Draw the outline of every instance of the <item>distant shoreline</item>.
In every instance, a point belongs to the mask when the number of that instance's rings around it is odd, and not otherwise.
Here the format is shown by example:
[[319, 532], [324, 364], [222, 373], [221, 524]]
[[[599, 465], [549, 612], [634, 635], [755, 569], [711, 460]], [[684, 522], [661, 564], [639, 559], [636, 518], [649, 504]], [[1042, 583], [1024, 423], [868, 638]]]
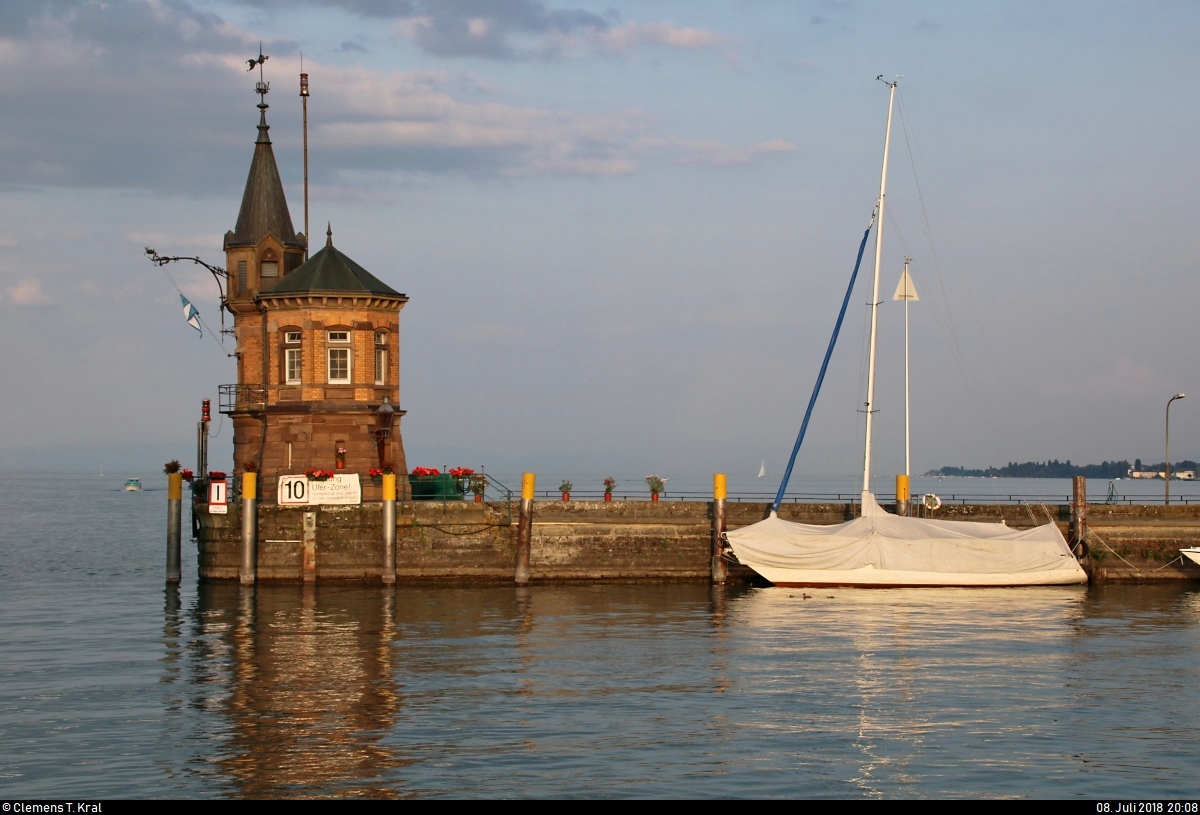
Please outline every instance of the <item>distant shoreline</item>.
[[[976, 469], [948, 466], [926, 472], [924, 476], [931, 477], [1048, 478], [1068, 478], [1076, 476], [1104, 479], [1121, 479], [1129, 477], [1135, 472], [1160, 473], [1164, 471], [1164, 463], [1144, 463], [1139, 458], [1131, 464], [1128, 460], [1114, 461], [1105, 461], [1100, 464], [1074, 465], [1069, 461], [1048, 460], [1044, 462], [1009, 463], [1003, 467], [991, 467]], [[1184, 460], [1171, 463], [1171, 473], [1199, 470], [1196, 461]]]

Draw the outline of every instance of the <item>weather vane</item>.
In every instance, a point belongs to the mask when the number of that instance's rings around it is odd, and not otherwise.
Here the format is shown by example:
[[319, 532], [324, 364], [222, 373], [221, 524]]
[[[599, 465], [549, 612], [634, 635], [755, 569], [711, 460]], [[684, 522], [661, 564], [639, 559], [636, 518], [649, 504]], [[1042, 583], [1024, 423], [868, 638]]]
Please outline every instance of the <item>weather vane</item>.
[[260, 41], [259, 56], [248, 60], [249, 66], [247, 71], [252, 71], [256, 64], [259, 68], [260, 74], [260, 78], [256, 85], [256, 92], [260, 94], [260, 104], [265, 106], [265, 96], [269, 91], [269, 83], [264, 81], [263, 74], [263, 65], [269, 56], [262, 54], [262, 45]]

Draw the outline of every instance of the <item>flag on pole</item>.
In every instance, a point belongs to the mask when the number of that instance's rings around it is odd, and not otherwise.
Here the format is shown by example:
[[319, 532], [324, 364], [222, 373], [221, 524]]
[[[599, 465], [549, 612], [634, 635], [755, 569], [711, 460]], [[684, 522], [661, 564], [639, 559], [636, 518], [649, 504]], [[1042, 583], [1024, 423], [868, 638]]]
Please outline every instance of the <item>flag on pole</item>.
[[202, 337], [202, 330], [197, 309], [191, 304], [185, 296], [181, 293], [180, 295], [182, 303], [184, 317], [186, 322], [197, 330]]

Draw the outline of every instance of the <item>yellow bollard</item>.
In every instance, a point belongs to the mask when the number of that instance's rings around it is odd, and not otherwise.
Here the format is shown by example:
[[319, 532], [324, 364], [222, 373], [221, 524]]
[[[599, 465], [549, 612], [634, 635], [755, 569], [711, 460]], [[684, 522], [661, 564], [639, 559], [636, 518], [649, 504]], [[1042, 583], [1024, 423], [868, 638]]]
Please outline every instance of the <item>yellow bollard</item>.
[[385, 473], [382, 477], [383, 496], [382, 519], [383, 530], [384, 560], [382, 574], [382, 582], [386, 584], [394, 584], [396, 577], [396, 532], [397, 528], [396, 507], [396, 477], [394, 473]]
[[182, 474], [178, 472], [168, 473], [168, 518], [166, 580], [169, 583], [178, 583], [181, 579], [181, 522], [182, 490]]
[[253, 584], [256, 580], [258, 531], [257, 514], [257, 472], [243, 472], [241, 479], [241, 492], [242, 534], [239, 579], [242, 584]]
[[515, 573], [515, 582], [519, 585], [527, 585], [531, 579], [530, 564], [531, 536], [536, 477], [535, 473], [523, 473], [522, 480], [520, 511], [517, 534], [517, 539]]
[[727, 576], [726, 562], [723, 557], [723, 535], [726, 530], [726, 514], [727, 480], [726, 475], [718, 473], [713, 476], [713, 519], [711, 553], [711, 577], [713, 583], [722, 584], [726, 582]]
[[896, 515], [905, 516], [909, 514], [910, 495], [909, 488], [909, 476], [905, 474], [900, 474], [896, 476]]

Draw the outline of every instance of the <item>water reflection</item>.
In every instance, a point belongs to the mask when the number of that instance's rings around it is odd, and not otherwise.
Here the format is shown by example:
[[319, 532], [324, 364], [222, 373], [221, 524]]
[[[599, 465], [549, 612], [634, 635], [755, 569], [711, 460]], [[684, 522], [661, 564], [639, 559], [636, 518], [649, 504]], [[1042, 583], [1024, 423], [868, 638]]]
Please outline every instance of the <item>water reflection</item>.
[[227, 740], [216, 762], [224, 779], [234, 781], [234, 795], [256, 798], [370, 794], [378, 798], [400, 795], [403, 791], [378, 780], [406, 762], [382, 738], [395, 724], [404, 700], [393, 676], [394, 594], [390, 590], [289, 585], [248, 587], [204, 583], [199, 590], [193, 660], [196, 683], [229, 683], [218, 707], [228, 719]]
[[194, 757], [167, 770], [181, 788], [246, 797], [354, 796], [538, 796], [543, 795], [896, 797], [1121, 794], [1150, 778], [1165, 795], [1181, 789], [1196, 743], [1179, 699], [1197, 670], [1200, 595], [1173, 587], [827, 590], [666, 585], [478, 586], [240, 586], [204, 584], [190, 613], [181, 615], [178, 595], [168, 592], [163, 610], [161, 679], [169, 712], [179, 711]]

